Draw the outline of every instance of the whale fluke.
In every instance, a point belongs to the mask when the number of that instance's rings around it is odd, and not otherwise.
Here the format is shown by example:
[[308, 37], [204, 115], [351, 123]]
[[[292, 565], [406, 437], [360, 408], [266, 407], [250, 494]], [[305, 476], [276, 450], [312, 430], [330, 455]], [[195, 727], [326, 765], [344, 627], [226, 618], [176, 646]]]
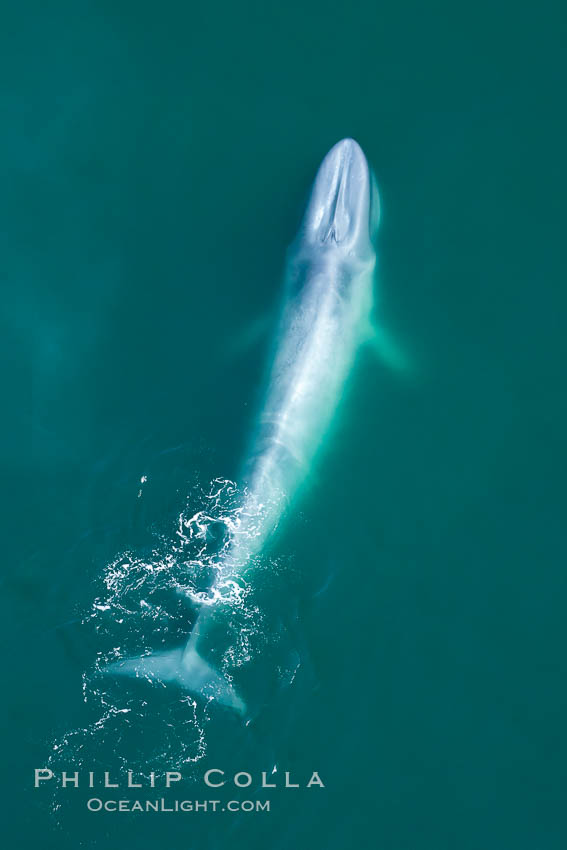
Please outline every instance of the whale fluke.
[[201, 657], [194, 648], [188, 649], [182, 647], [175, 649], [122, 660], [108, 665], [102, 672], [106, 674], [132, 676], [149, 680], [175, 684], [191, 693], [213, 698], [221, 704], [233, 709], [243, 717], [247, 711], [246, 705], [234, 688], [229, 679]]

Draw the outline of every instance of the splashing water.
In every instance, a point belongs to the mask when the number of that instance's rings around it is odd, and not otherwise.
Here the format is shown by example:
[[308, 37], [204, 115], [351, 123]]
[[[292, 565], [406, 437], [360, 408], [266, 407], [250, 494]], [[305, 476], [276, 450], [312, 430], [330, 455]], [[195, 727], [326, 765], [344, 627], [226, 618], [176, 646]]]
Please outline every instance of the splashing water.
[[[253, 558], [254, 588], [241, 573], [231, 573], [223, 560], [240, 521], [246, 495], [231, 480], [217, 478], [205, 489], [196, 485], [169, 533], [157, 533], [150, 551], [140, 553], [124, 552], [108, 564], [96, 581], [98, 588], [90, 609], [80, 621], [97, 650], [93, 665], [82, 674], [83, 701], [89, 720], [84, 726], [67, 732], [53, 742], [48, 765], [52, 770], [133, 770], [141, 777], [174, 769], [186, 771], [205, 757], [207, 750], [207, 727], [211, 721], [211, 701], [198, 701], [186, 693], [156, 681], [125, 680], [101, 674], [109, 663], [155, 650], [183, 645], [197, 617], [197, 606], [222, 604], [228, 612], [226, 646], [220, 666], [226, 676], [252, 662], [282, 636], [283, 622], [269, 623], [256, 595], [258, 578], [277, 575], [280, 565], [275, 559]], [[278, 678], [293, 677], [298, 663], [295, 656], [288, 672], [282, 664], [276, 667]], [[63, 795], [56, 793], [52, 807], [55, 813], [61, 808]]]

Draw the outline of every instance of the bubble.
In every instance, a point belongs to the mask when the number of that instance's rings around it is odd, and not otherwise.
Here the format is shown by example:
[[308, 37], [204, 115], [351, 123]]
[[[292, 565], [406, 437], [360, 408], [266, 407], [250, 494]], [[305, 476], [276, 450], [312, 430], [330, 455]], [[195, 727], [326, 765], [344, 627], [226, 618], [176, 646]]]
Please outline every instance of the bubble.
[[[180, 511], [165, 530], [154, 530], [151, 545], [143, 551], [123, 551], [110, 561], [95, 580], [92, 603], [81, 619], [81, 626], [94, 650], [93, 662], [82, 676], [84, 723], [53, 740], [47, 766], [56, 771], [113, 771], [124, 776], [128, 769], [142, 777], [177, 769], [188, 777], [207, 753], [210, 726], [214, 716], [210, 699], [196, 698], [174, 686], [168, 686], [157, 680], [148, 681], [103, 674], [109, 664], [147, 653], [184, 646], [198, 615], [207, 606], [218, 606], [222, 611], [222, 645], [214, 662], [230, 682], [262, 657], [280, 681], [293, 681], [297, 662], [274, 665], [273, 648], [282, 636], [283, 626], [280, 619], [268, 614], [262, 601], [262, 585], [276, 580], [281, 565], [273, 558], [257, 556], [247, 558], [247, 570], [241, 570], [242, 563], [231, 558], [235, 535], [239, 535], [240, 551], [246, 551], [247, 539], [253, 552], [264, 506], [254, 506], [247, 492], [228, 479], [216, 478], [205, 488], [195, 484]], [[55, 786], [52, 811], [58, 816], [71, 797]], [[248, 571], [255, 577], [250, 582]]]

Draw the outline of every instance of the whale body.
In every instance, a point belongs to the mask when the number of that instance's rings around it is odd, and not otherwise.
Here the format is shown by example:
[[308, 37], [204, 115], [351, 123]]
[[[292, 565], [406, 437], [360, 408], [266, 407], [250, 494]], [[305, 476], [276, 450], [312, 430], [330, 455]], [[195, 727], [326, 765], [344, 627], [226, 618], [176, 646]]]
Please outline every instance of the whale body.
[[[374, 239], [380, 217], [377, 186], [362, 149], [352, 138], [339, 141], [327, 154], [318, 170], [299, 230], [288, 252], [282, 310], [265, 395], [243, 468], [242, 479], [246, 486], [238, 524], [233, 530], [218, 567], [215, 586], [245, 570], [270, 538], [305, 479], [336, 411], [359, 345], [372, 337], [373, 282], [376, 259]], [[116, 662], [107, 668], [108, 672], [155, 678], [163, 682], [174, 682], [190, 692], [212, 698], [245, 716], [246, 705], [229, 680], [208, 659], [218, 624], [218, 609], [213, 605], [203, 605], [185, 647]]]

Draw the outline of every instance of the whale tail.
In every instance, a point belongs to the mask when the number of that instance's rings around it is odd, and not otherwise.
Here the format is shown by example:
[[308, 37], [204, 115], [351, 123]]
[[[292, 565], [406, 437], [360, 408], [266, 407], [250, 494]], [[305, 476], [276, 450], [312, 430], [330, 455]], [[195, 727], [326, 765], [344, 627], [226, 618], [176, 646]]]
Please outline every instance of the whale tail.
[[243, 717], [247, 713], [246, 705], [227, 677], [202, 658], [194, 647], [189, 647], [159, 652], [115, 662], [107, 666], [102, 672], [106, 674], [132, 676], [149, 680], [175, 684], [191, 693], [199, 694], [206, 698], [214, 699], [221, 704], [231, 708]]

